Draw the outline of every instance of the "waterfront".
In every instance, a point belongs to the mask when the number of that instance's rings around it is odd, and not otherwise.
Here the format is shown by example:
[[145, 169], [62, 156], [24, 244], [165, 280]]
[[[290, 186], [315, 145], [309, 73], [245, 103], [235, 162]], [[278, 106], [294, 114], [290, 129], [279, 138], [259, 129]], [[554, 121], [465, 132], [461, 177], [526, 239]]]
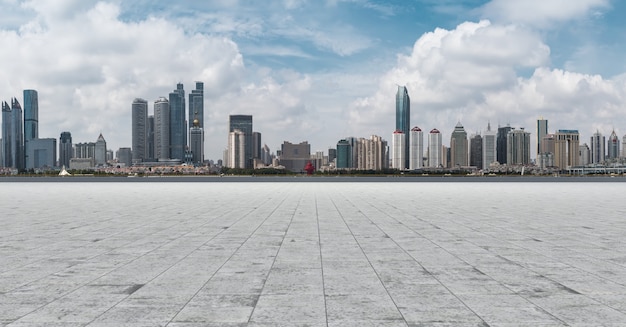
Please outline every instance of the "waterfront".
[[171, 178], [126, 178], [123, 182], [85, 183], [97, 177], [59, 182], [0, 183], [0, 323], [12, 326], [382, 326], [520, 326], [551, 326], [626, 325], [626, 248], [622, 237], [626, 234], [626, 204], [620, 199], [626, 188], [619, 178], [566, 180], [570, 183], [513, 182], [473, 183], [442, 178], [447, 183], [400, 183], [378, 178], [360, 178], [357, 183], [300, 178], [264, 179], [257, 177], [215, 177], [206, 183], [185, 183]]

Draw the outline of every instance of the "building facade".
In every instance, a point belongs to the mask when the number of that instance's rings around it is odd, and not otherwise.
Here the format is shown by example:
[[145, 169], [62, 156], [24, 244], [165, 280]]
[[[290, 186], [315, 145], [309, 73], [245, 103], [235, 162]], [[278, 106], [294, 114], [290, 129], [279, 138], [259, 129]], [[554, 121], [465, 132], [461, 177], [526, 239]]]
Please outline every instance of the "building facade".
[[442, 159], [442, 153], [443, 149], [442, 140], [442, 136], [439, 130], [435, 128], [431, 130], [429, 134], [428, 147], [428, 166], [434, 168], [438, 168], [443, 166]]
[[98, 166], [106, 166], [107, 164], [107, 149], [106, 142], [102, 134], [100, 134], [96, 142], [95, 141], [94, 156], [95, 164]]
[[59, 166], [69, 168], [70, 160], [73, 156], [72, 143], [72, 137], [70, 132], [66, 131], [61, 133], [59, 140]]
[[253, 165], [254, 142], [253, 141], [253, 117], [250, 115], [229, 115], [229, 132], [234, 132], [232, 131], [238, 130], [244, 134], [245, 142], [245, 152], [244, 156], [245, 168], [249, 169], [254, 168]]
[[619, 138], [615, 132], [614, 130], [613, 130], [607, 141], [607, 159], [611, 160], [616, 159], [620, 157], [620, 153], [621, 143]]
[[482, 167], [483, 170], [488, 170], [493, 162], [497, 162], [497, 133], [491, 130], [490, 122], [488, 123], [487, 130], [483, 132], [482, 141], [483, 139], [482, 152], [483, 150]]
[[403, 131], [398, 129], [392, 135], [392, 145], [393, 149], [392, 154], [392, 168], [400, 170], [404, 170], [408, 168], [406, 164], [407, 162], [405, 157], [406, 153], [405, 148], [406, 150], [406, 135]]
[[154, 101], [154, 126], [155, 124], [154, 135], [155, 158], [161, 160], [166, 160], [170, 159], [170, 151], [169, 153], [170, 145], [170, 113], [169, 102], [166, 98], [162, 97]]
[[450, 146], [450, 155], [451, 167], [464, 167], [468, 166], [468, 143], [467, 134], [462, 124], [458, 122], [453, 131], [451, 135]]
[[286, 168], [284, 169], [294, 172], [303, 172], [304, 168], [307, 163], [311, 158], [310, 144], [306, 141], [296, 144], [289, 142], [285, 141], [281, 146], [280, 164]]
[[544, 136], [548, 134], [548, 120], [545, 119], [544, 120], [542, 116], [541, 118], [537, 120], [537, 145], [536, 143], [537, 149], [536, 148], [537, 152], [538, 155], [544, 153], [545, 151], [542, 147], [542, 141]]
[[497, 157], [497, 161], [501, 164], [507, 164], [507, 134], [513, 129], [508, 125], [504, 127], [498, 127], [496, 144], [497, 150], [496, 149]]
[[508, 133], [507, 138], [507, 165], [526, 165], [530, 164], [530, 133], [526, 132], [523, 128], [519, 129], [513, 129]]
[[423, 135], [423, 131], [418, 127], [416, 126], [411, 129], [410, 134], [410, 149], [409, 153], [410, 157], [409, 165], [409, 169], [414, 170], [423, 168], [424, 146]]
[[470, 137], [469, 166], [476, 167], [481, 170], [483, 166], [483, 139], [480, 134], [476, 134]]
[[603, 163], [605, 159], [605, 137], [597, 130], [592, 136], [590, 141], [591, 145], [591, 163], [596, 164]]
[[555, 135], [554, 167], [555, 166], [561, 169], [565, 169], [579, 165], [579, 134], [577, 130], [559, 130]]
[[335, 167], [338, 169], [348, 169], [352, 168], [352, 148], [350, 143], [347, 139], [343, 139], [338, 142], [336, 148], [336, 154]]
[[245, 141], [245, 133], [240, 130], [236, 129], [229, 133], [227, 156], [227, 166], [230, 168], [239, 168], [243, 169], [246, 168], [246, 163], [245, 150], [246, 146]]
[[51, 168], [56, 167], [57, 150], [57, 143], [55, 138], [37, 138], [29, 140], [29, 143], [27, 157], [26, 169], [34, 169]]
[[29, 150], [29, 144], [31, 140], [39, 139], [38, 128], [38, 114], [39, 110], [38, 105], [38, 94], [36, 90], [23, 90], [24, 104], [24, 143], [26, 166], [27, 169], [33, 168], [34, 160], [33, 158], [29, 158], [30, 154], [35, 152]]

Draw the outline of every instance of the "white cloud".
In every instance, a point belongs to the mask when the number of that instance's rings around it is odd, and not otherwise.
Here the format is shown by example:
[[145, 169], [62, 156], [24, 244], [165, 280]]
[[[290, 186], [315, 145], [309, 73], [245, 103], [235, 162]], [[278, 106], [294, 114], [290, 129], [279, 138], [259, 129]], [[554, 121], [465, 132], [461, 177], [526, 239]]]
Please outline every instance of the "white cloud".
[[595, 9], [602, 9], [609, 6], [609, 0], [525, 0], [521, 1], [499, 0], [492, 0], [482, 8], [483, 16], [504, 23], [514, 23], [541, 27], [545, 27], [555, 22], [562, 22], [585, 16]]

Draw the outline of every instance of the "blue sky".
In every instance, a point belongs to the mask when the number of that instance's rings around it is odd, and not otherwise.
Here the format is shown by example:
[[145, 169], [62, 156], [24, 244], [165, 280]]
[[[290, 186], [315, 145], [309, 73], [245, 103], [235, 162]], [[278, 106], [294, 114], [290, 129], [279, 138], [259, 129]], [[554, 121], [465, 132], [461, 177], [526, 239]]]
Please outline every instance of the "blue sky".
[[308, 140], [314, 150], [325, 150], [346, 136], [367, 137], [375, 133], [390, 141], [394, 125], [394, 99], [396, 84], [407, 85], [412, 102], [412, 125], [443, 131], [445, 144], [458, 120], [470, 134], [484, 130], [488, 122], [523, 127], [534, 133], [535, 120], [540, 116], [549, 119], [549, 129], [579, 129], [585, 141], [598, 129], [607, 136], [614, 127], [619, 136], [626, 134], [626, 61], [622, 60], [626, 51], [625, 1], [607, 0], [448, 1], [444, 0], [388, 1], [352, 0], [214, 1], [181, 1], [1, 0], [0, 42], [5, 50], [0, 55], [0, 98], [7, 101], [14, 95], [21, 100], [23, 88], [36, 88], [40, 95], [40, 137], [58, 137], [63, 130], [71, 131], [75, 142], [95, 141], [101, 131], [113, 150], [131, 145], [130, 106], [136, 96], [151, 102], [173, 90], [177, 82], [183, 82], [188, 93], [197, 79], [205, 82], [206, 156], [220, 160], [227, 141], [228, 114], [254, 114], [254, 126], [274, 152], [283, 141], [297, 142]]

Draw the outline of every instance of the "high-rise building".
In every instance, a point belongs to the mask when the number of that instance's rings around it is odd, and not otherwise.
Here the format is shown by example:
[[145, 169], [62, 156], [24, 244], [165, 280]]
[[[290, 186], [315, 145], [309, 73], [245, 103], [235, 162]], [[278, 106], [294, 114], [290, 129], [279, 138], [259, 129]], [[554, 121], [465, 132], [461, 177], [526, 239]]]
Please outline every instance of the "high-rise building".
[[483, 166], [483, 137], [479, 134], [475, 134], [470, 137], [469, 166], [476, 167], [481, 170]]
[[305, 166], [311, 157], [310, 150], [310, 144], [306, 141], [296, 144], [286, 141], [285, 140], [281, 146], [280, 164], [284, 166], [286, 170], [294, 172], [302, 172]]
[[622, 147], [621, 157], [626, 157], [626, 134], [625, 134], [622, 139], [622, 146], [623, 148]]
[[27, 169], [34, 168], [40, 168], [38, 167], [31, 167], [34, 165], [32, 158], [28, 159], [31, 152], [29, 149], [29, 141], [39, 138], [38, 131], [38, 94], [36, 90], [23, 90], [24, 104], [24, 141], [25, 157]]
[[591, 163], [595, 164], [604, 162], [605, 158], [605, 138], [598, 130], [591, 136]]
[[559, 130], [555, 135], [555, 141], [554, 164], [557, 167], [561, 169], [567, 169], [568, 167], [579, 166], [579, 134], [577, 130]]
[[[396, 97], [396, 124], [395, 129], [403, 132], [405, 138], [409, 136], [410, 128], [410, 99], [407, 88], [404, 86], [398, 86]], [[406, 138], [404, 144], [405, 148], [403, 156], [405, 162], [402, 169], [405, 169], [409, 167], [410, 149], [410, 145]]]
[[232, 131], [238, 130], [244, 133], [245, 141], [245, 168], [249, 169], [253, 168], [253, 149], [254, 145], [253, 138], [253, 117], [250, 115], [229, 115], [229, 132], [234, 132]]
[[95, 152], [94, 154], [95, 164], [99, 166], [105, 166], [107, 163], [107, 151], [106, 142], [101, 132], [95, 144]]
[[548, 134], [548, 120], [545, 119], [544, 120], [542, 116], [541, 118], [537, 120], [537, 154], [540, 154], [545, 152], [545, 151], [542, 147], [542, 141], [544, 136]]
[[204, 162], [204, 131], [202, 127], [200, 127], [200, 122], [197, 118], [192, 121], [192, 126], [190, 130], [189, 148], [191, 153], [191, 162], [195, 165], [202, 165]]
[[491, 130], [490, 123], [488, 123], [487, 130], [483, 132], [483, 141], [482, 152], [483, 150], [482, 169], [484, 170], [488, 170], [491, 164], [497, 161], [497, 136], [496, 132]]
[[[199, 160], [196, 162], [204, 162], [204, 90], [204, 82], [195, 82], [195, 89], [190, 92], [189, 97], [189, 104], [188, 121], [190, 132], [190, 139], [191, 137], [191, 128], [194, 127], [194, 121], [197, 120], [198, 122], [197, 128], [200, 128], [195, 130], [195, 136], [197, 137], [201, 135], [203, 139], [197, 140], [196, 138], [196, 142], [200, 141], [200, 145], [197, 145], [196, 148], [202, 148], [202, 154], [192, 154], [194, 160]], [[191, 143], [189, 148], [192, 148]], [[202, 133], [198, 132], [202, 131]]]
[[614, 130], [613, 130], [607, 142], [607, 158], [610, 159], [615, 159], [620, 157], [620, 150], [621, 146], [619, 137], [617, 135]]
[[352, 168], [352, 148], [349, 141], [345, 139], [341, 139], [343, 140], [338, 141], [336, 151], [336, 160], [335, 167], [338, 169], [348, 169]]
[[70, 166], [70, 160], [73, 156], [72, 145], [72, 137], [70, 132], [66, 131], [61, 133], [59, 141], [59, 166], [69, 168]]
[[264, 144], [261, 151], [261, 156], [262, 162], [266, 165], [270, 165], [272, 162], [272, 155], [270, 149], [267, 145], [268, 144]]
[[405, 148], [406, 150], [406, 135], [403, 131], [398, 129], [398, 130], [394, 131], [392, 139], [393, 152], [392, 161], [392, 168], [400, 170], [404, 170], [408, 168], [406, 164], [407, 163], [405, 157], [406, 153]]
[[55, 138], [37, 138], [29, 140], [26, 157], [27, 159], [26, 165], [26, 169], [32, 169], [51, 168], [56, 166], [57, 147]]
[[148, 116], [147, 125], [147, 150], [146, 148], [147, 159], [152, 160], [156, 159], [155, 152], [155, 122], [154, 115], [150, 115]]
[[579, 164], [583, 166], [589, 165], [590, 163], [590, 150], [589, 146], [585, 143], [579, 146]]
[[170, 139], [169, 135], [170, 127], [169, 102], [166, 98], [162, 97], [154, 101], [154, 121], [155, 127], [154, 134], [155, 154], [155, 158], [161, 160], [170, 159], [170, 155], [169, 151], [170, 147]]
[[184, 158], [187, 142], [185, 102], [185, 91], [182, 83], [178, 83], [176, 89], [169, 94], [169, 126], [170, 158], [184, 161]]
[[411, 129], [410, 134], [410, 149], [409, 154], [410, 156], [409, 169], [414, 170], [423, 168], [423, 156], [424, 152], [423, 143], [423, 131], [418, 127], [416, 126]]
[[116, 153], [116, 158], [119, 166], [123, 165], [127, 167], [131, 166], [132, 164], [132, 152], [131, 148], [126, 147], [122, 147], [121, 149], [120, 147]]
[[253, 151], [252, 155], [253, 159], [261, 159], [262, 149], [261, 133], [259, 132], [253, 132], [252, 135], [252, 139], [253, 145], [252, 149]]
[[428, 167], [438, 168], [443, 166], [442, 159], [442, 136], [439, 130], [438, 131], [436, 128], [431, 130], [429, 134], [428, 151]]
[[25, 158], [24, 143], [23, 122], [22, 109], [17, 99], [11, 98], [11, 107], [5, 102], [2, 103], [2, 119], [3, 138], [2, 136], [4, 165], [6, 167], [22, 170], [25, 168]]
[[246, 168], [245, 164], [246, 164], [245, 150], [246, 146], [245, 141], [245, 133], [240, 130], [236, 129], [229, 133], [228, 146], [228, 157], [226, 158], [228, 167], [231, 168]]
[[496, 144], [497, 160], [500, 164], [507, 164], [507, 136], [509, 132], [513, 129], [508, 124], [504, 127], [498, 127]]
[[517, 130], [513, 128], [507, 135], [507, 165], [528, 165], [530, 162], [530, 133], [526, 132], [523, 128]]
[[12, 167], [14, 166], [12, 154], [13, 139], [12, 124], [12, 115], [11, 108], [5, 100], [2, 103], [2, 158], [3, 160], [1, 164], [2, 167]]
[[132, 153], [134, 162], [141, 162], [142, 160], [150, 158], [148, 150], [148, 103], [145, 99], [137, 98], [133, 101], [131, 109], [132, 111]]
[[458, 122], [453, 131], [451, 135], [450, 146], [450, 150], [451, 154], [450, 159], [451, 163], [451, 167], [463, 167], [468, 166], [468, 145], [467, 134], [464, 128], [460, 122]]
[[543, 153], [550, 153], [554, 154], [555, 150], [555, 134], [546, 134], [542, 139], [542, 145], [541, 145]]
[[374, 170], [379, 171], [388, 167], [386, 158], [387, 156], [387, 142], [381, 137], [373, 134], [370, 139], [360, 138], [357, 140], [357, 144], [355, 148], [357, 153], [357, 164], [355, 168], [361, 170]]
[[91, 159], [95, 162], [95, 152], [96, 143], [94, 142], [86, 142], [84, 143], [78, 143], [74, 145], [73, 154], [72, 158], [85, 159]]

